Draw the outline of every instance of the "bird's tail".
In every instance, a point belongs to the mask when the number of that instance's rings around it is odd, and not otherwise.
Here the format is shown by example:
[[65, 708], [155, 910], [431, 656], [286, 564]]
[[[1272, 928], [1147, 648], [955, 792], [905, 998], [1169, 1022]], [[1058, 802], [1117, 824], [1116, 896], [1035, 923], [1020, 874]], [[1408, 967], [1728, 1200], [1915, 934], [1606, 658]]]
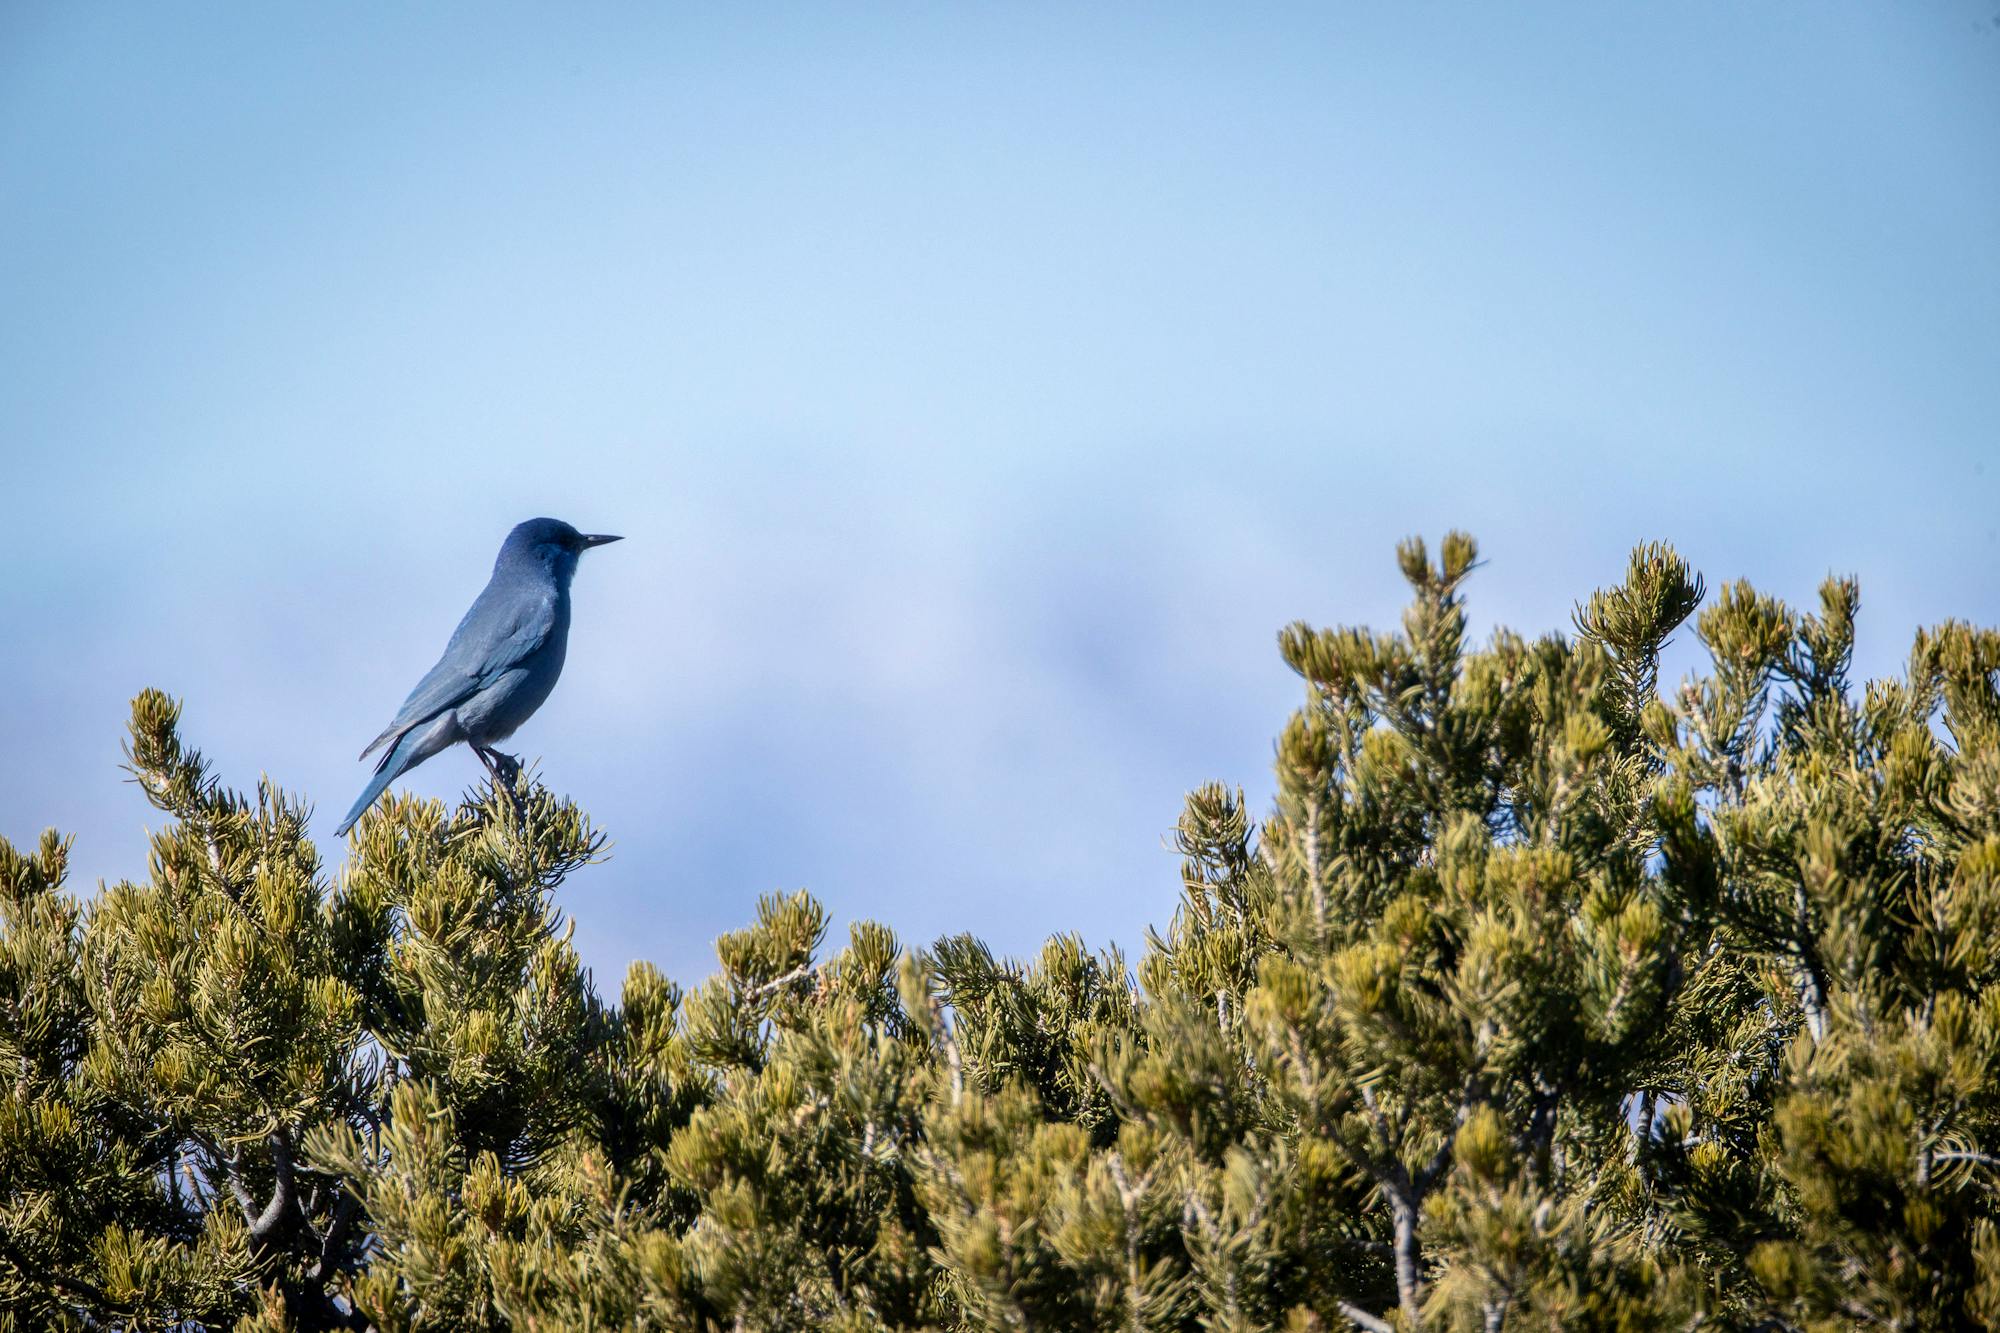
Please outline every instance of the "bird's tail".
[[425, 733], [424, 728], [412, 728], [401, 736], [395, 745], [384, 753], [371, 780], [335, 830], [336, 836], [345, 836], [363, 814], [395, 779], [429, 755], [420, 749]]

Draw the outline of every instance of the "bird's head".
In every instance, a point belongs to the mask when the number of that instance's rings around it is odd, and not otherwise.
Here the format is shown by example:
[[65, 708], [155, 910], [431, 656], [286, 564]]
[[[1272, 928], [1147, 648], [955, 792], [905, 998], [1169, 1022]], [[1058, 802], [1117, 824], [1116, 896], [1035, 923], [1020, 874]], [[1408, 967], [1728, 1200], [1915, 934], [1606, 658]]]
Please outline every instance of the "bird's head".
[[502, 547], [498, 563], [505, 565], [522, 563], [540, 566], [566, 584], [573, 574], [581, 554], [589, 548], [620, 540], [620, 536], [582, 533], [568, 523], [550, 518], [534, 518], [518, 524], [510, 533]]

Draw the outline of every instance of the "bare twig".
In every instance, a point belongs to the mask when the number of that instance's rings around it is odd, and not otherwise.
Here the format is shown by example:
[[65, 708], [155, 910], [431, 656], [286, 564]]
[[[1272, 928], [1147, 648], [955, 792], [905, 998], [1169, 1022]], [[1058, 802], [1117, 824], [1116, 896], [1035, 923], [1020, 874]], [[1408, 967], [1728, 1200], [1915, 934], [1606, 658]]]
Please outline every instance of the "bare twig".
[[746, 998], [759, 999], [784, 987], [812, 975], [817, 969], [816, 965], [808, 962], [746, 991]]

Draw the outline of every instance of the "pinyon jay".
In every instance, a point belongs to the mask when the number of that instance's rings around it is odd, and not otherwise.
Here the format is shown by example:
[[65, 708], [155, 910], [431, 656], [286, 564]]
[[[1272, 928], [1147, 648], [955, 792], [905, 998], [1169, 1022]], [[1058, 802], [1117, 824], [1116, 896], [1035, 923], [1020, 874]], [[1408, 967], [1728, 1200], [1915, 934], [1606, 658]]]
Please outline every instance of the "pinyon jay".
[[570, 621], [570, 586], [583, 550], [621, 539], [610, 535], [582, 534], [565, 522], [538, 517], [517, 525], [503, 542], [490, 579], [452, 635], [439, 661], [416, 686], [388, 727], [363, 750], [361, 757], [387, 746], [371, 780], [335, 831], [343, 836], [397, 776], [461, 740], [471, 746], [498, 785], [505, 784], [510, 793], [520, 762], [492, 748], [524, 723], [549, 696], [562, 670]]

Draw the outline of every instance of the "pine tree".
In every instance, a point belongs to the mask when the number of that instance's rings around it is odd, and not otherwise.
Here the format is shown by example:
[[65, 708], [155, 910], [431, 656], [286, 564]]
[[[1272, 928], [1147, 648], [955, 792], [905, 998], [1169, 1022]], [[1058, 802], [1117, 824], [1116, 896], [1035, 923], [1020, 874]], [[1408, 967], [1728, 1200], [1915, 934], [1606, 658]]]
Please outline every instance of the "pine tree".
[[[180, 738], [178, 706], [154, 691], [135, 700], [127, 758], [142, 794], [164, 815], [144, 880], [73, 895], [62, 837], [0, 850], [0, 1321], [7, 1329], [906, 1330], [1941, 1329], [2000, 1327], [2000, 634], [1953, 623], [1919, 634], [1902, 680], [1850, 683], [1858, 585], [1830, 578], [1807, 613], [1736, 582], [1714, 595], [1669, 547], [1639, 547], [1621, 580], [1578, 604], [1572, 632], [1470, 642], [1463, 598], [1477, 549], [1456, 534], [1398, 551], [1412, 602], [1395, 632], [1290, 626], [1278, 643], [1304, 694], [1276, 744], [1277, 802], [1260, 823], [1234, 787], [1199, 786], [1178, 818], [1182, 903], [1134, 963], [1065, 935], [1017, 963], [962, 935], [913, 949], [866, 921], [830, 950], [824, 910], [806, 894], [765, 899], [691, 992], [640, 963], [608, 1002], [579, 963], [558, 901], [604, 846], [581, 812], [531, 781], [519, 798], [483, 787], [455, 806], [393, 798], [363, 818], [337, 874], [323, 868], [300, 803], [267, 782], [235, 792]], [[1661, 694], [1660, 649], [1690, 619], [1709, 666]]]

